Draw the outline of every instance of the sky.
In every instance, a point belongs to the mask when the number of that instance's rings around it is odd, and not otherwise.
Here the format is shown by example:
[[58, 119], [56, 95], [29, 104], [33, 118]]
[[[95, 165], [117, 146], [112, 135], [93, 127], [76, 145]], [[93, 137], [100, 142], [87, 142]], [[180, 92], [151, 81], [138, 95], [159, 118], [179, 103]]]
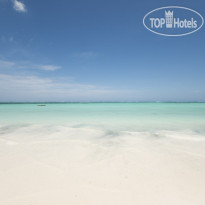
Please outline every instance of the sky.
[[0, 0], [0, 102], [26, 102], [43, 101], [64, 102], [83, 101], [87, 102], [98, 101], [117, 101], [121, 102], [140, 101], [205, 101], [205, 26], [193, 34], [179, 37], [160, 36], [149, 31], [143, 26], [143, 18], [149, 11], [161, 7], [173, 5], [187, 7], [197, 11], [205, 17], [205, 0], [145, 0], [141, 1], [135, 0], [38, 0]]

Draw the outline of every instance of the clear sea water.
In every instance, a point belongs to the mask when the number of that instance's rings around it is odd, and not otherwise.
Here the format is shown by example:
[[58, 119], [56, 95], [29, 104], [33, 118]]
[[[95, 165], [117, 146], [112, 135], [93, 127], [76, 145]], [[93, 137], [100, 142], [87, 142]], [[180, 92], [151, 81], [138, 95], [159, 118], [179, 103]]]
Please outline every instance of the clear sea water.
[[10, 103], [12, 104], [0, 104], [0, 122], [1, 126], [10, 125], [23, 125], [40, 124], [61, 125], [78, 127], [96, 127], [112, 131], [156, 131], [161, 130], [178, 131], [187, 131], [187, 130], [204, 135], [205, 133], [205, 103], [46, 103], [45, 106], [37, 106], [40, 104], [34, 103], [23, 103], [16, 104]]

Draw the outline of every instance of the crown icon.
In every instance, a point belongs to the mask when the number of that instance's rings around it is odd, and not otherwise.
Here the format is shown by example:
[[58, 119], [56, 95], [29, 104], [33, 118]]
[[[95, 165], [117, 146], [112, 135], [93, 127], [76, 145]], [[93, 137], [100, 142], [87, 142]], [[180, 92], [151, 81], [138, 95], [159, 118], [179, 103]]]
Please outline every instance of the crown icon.
[[173, 22], [173, 11], [169, 11], [171, 10], [167, 11], [165, 9], [165, 14], [166, 24], [166, 28], [172, 28]]

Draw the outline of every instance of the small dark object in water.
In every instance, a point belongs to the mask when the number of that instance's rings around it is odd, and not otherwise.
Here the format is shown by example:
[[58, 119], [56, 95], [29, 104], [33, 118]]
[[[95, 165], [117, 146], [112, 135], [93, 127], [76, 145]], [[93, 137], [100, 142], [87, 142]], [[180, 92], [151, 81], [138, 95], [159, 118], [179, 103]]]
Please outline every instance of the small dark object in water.
[[47, 106], [43, 104], [39, 104], [41, 105], [36, 105], [39, 106]]

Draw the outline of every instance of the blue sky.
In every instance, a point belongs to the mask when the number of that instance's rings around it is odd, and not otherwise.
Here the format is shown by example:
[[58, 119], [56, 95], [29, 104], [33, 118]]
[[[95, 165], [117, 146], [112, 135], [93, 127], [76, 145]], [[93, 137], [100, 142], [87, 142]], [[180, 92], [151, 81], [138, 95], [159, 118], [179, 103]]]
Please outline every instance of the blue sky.
[[201, 0], [192, 1], [146, 0], [142, 1], [132, 0], [57, 0], [23, 0], [0, 0], [0, 101], [205, 101], [205, 27], [190, 35], [179, 37], [168, 37], [155, 34], [147, 30], [143, 25], [143, 18], [146, 13], [159, 7], [174, 5], [192, 8], [205, 16], [205, 2]]

